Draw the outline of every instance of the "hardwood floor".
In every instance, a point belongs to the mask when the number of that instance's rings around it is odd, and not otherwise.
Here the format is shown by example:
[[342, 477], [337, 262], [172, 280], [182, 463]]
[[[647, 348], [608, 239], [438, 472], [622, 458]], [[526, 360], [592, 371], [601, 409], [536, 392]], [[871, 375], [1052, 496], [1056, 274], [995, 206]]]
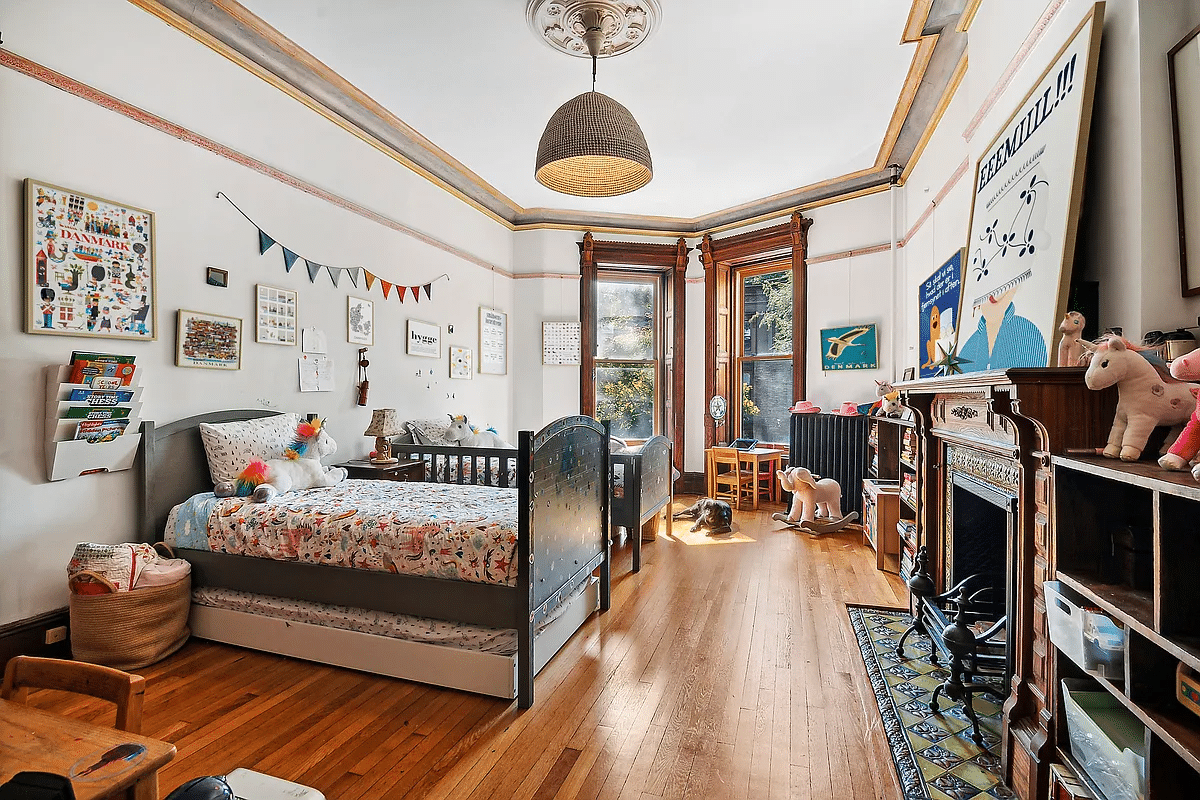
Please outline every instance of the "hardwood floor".
[[[612, 610], [585, 625], [536, 679], [535, 706], [524, 713], [508, 702], [196, 641], [168, 660], [140, 671], [147, 679], [143, 733], [175, 742], [179, 754], [161, 775], [162, 794], [190, 778], [245, 767], [318, 788], [330, 800], [365, 798], [638, 798], [896, 798], [900, 797], [881, 727], [844, 607], [847, 602], [903, 607], [906, 594], [897, 577], [876, 571], [874, 557], [855, 532], [815, 538], [778, 528], [768, 509], [735, 514], [739, 531], [727, 542], [687, 533], [688, 521], [675, 522], [672, 533], [644, 546], [641, 574], [628, 573], [628, 546], [616, 550]], [[99, 706], [43, 692], [32, 698], [36, 705], [107, 721]]]

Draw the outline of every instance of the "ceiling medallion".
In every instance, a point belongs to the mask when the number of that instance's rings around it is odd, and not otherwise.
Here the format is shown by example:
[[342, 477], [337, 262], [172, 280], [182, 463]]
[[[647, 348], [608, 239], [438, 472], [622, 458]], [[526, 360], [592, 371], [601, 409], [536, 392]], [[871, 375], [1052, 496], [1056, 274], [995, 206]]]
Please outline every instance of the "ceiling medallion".
[[587, 28], [582, 18], [585, 11], [596, 11], [600, 15], [603, 43], [596, 57], [601, 58], [614, 56], [630, 51], [648, 37], [661, 19], [662, 12], [658, 0], [528, 0], [526, 12], [527, 20], [535, 35], [550, 47], [573, 56], [584, 58], [592, 57], [583, 38]]

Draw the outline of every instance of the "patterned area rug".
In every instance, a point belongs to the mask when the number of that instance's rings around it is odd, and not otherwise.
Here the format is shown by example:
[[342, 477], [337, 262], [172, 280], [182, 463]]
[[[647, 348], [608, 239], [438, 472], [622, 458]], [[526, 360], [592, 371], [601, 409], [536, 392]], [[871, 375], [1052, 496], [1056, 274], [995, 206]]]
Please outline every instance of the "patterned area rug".
[[942, 712], [934, 714], [928, 704], [935, 688], [948, 677], [946, 670], [929, 665], [930, 642], [914, 633], [905, 643], [906, 660], [896, 658], [895, 646], [912, 619], [907, 611], [848, 605], [849, 614], [874, 692], [905, 800], [989, 800], [1016, 796], [999, 781], [1000, 706], [989, 697], [976, 696], [972, 705], [980, 718], [985, 745], [994, 753], [973, 743], [970, 723], [958, 703], [938, 697]]

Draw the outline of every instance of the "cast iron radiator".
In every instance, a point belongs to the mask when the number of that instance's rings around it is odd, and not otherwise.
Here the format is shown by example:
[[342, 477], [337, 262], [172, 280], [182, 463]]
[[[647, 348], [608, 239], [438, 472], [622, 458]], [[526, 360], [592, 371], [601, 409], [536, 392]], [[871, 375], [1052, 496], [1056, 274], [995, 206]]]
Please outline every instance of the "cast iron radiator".
[[862, 480], [866, 476], [869, 459], [868, 450], [869, 417], [817, 413], [817, 414], [791, 414], [789, 466], [805, 467], [815, 474], [835, 479], [842, 488], [842, 509], [844, 513], [855, 511], [862, 515]]

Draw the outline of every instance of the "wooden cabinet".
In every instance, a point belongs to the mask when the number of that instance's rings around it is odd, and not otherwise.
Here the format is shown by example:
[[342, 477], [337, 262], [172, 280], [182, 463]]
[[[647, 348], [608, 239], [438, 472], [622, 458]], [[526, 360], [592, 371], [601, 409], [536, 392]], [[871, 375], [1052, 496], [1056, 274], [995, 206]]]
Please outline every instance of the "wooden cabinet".
[[420, 460], [403, 460], [389, 464], [380, 464], [367, 460], [355, 460], [335, 465], [346, 469], [349, 478], [400, 481], [425, 481], [425, 463]]
[[[1152, 462], [1127, 463], [1095, 457], [1056, 456], [1053, 460], [1055, 578], [1121, 624], [1127, 631], [1123, 681], [1088, 675], [1055, 648], [1058, 677], [1076, 677], [1110, 693], [1146, 727], [1146, 796], [1159, 800], [1195, 797], [1200, 780], [1200, 718], [1176, 700], [1176, 671], [1180, 664], [1200, 673], [1200, 511], [1200, 486], [1188, 472], [1168, 473]], [[1062, 713], [1056, 713], [1058, 751], [1063, 762], [1072, 762]], [[1063, 707], [1060, 688], [1055, 694], [1059, 710]], [[1076, 767], [1075, 771], [1086, 784], [1086, 776]]]
[[[870, 460], [868, 470], [871, 479], [864, 481], [864, 540], [877, 550], [877, 568], [899, 573], [904, 580], [910, 577], [918, 545], [916, 524], [919, 500], [919, 476], [917, 468], [920, 437], [911, 417], [899, 419], [871, 417], [868, 441]], [[872, 513], [879, 521], [876, 530], [882, 535], [882, 539], [869, 533], [872, 523]], [[884, 516], [888, 520], [885, 529]]]
[[883, 483], [866, 478], [863, 482], [863, 541], [876, 551], [876, 564], [878, 569], [893, 572], [899, 572], [900, 552], [899, 536], [897, 532], [900, 505], [899, 488], [896, 484]]

